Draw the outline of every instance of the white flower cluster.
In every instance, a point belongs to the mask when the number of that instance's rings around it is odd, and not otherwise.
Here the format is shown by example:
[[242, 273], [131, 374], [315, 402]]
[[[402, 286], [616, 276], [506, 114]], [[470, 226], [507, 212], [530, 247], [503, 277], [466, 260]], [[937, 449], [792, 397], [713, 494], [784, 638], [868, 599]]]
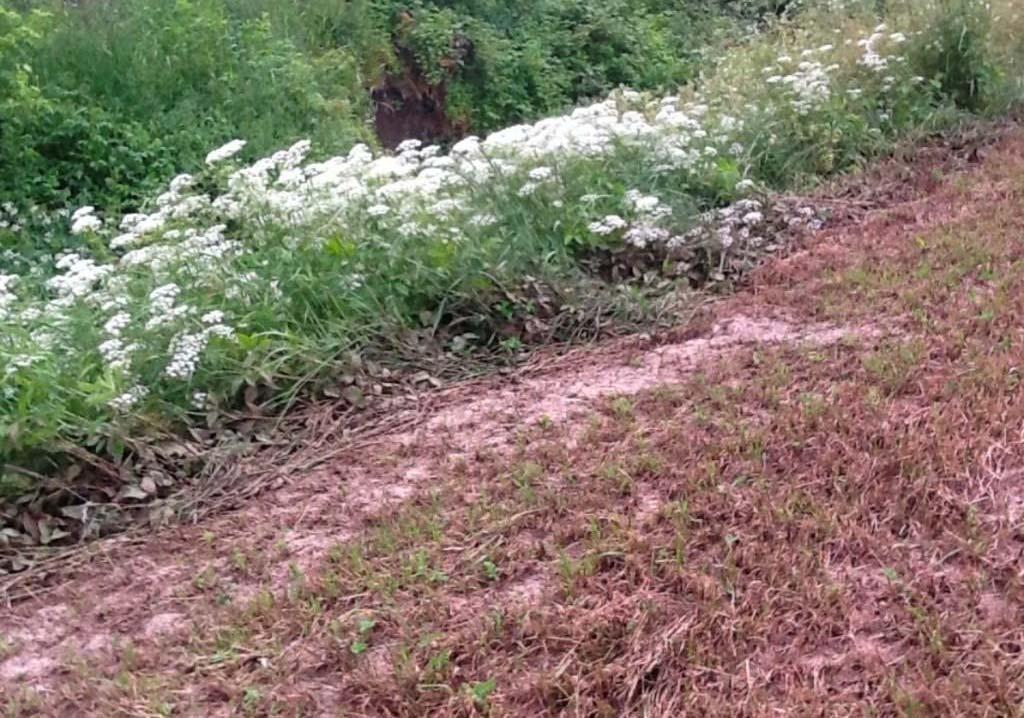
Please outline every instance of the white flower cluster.
[[149, 394], [149, 390], [146, 386], [140, 385], [136, 385], [126, 391], [109, 402], [110, 408], [117, 413], [126, 413], [133, 408]]
[[[643, 193], [638, 190], [633, 189], [626, 192], [623, 199], [623, 204], [633, 219], [633, 223], [618, 215], [608, 215], [600, 220], [591, 223], [587, 226], [591, 233], [598, 236], [609, 236], [621, 231], [623, 240], [628, 244], [641, 249], [667, 241], [672, 234], [667, 229], [657, 226], [658, 222], [672, 217], [672, 209], [657, 196]], [[589, 202], [597, 201], [599, 197], [591, 196]]]
[[63, 270], [63, 274], [55, 275], [47, 283], [46, 287], [57, 295], [57, 299], [52, 303], [54, 307], [68, 307], [76, 303], [79, 299], [89, 297], [100, 283], [111, 275], [114, 271], [113, 266], [100, 264], [93, 259], [84, 257], [77, 253], [69, 253], [58, 259], [54, 266], [59, 270]]
[[247, 145], [246, 141], [237, 139], [229, 142], [219, 148], [212, 151], [206, 156], [205, 161], [207, 165], [212, 165], [229, 159], [239, 153]]
[[[767, 78], [766, 82], [771, 85], [783, 85], [793, 94], [792, 107], [798, 114], [805, 115], [828, 101], [831, 96], [831, 82], [830, 73], [839, 69], [839, 65], [832, 65], [826, 66], [816, 61], [804, 60], [799, 63], [794, 71], [786, 75], [775, 75]], [[780, 60], [787, 60], [790, 58], [780, 58]]]
[[19, 276], [0, 273], [0, 320], [6, 319], [8, 315], [8, 307], [13, 305], [17, 298], [12, 290], [19, 280]]
[[104, 341], [97, 347], [102, 356], [108, 368], [118, 371], [122, 371], [130, 369], [132, 354], [141, 347], [137, 344], [130, 344], [126, 345], [122, 339], [118, 338], [112, 338]]
[[103, 228], [103, 223], [101, 219], [95, 215], [95, 208], [92, 206], [83, 206], [74, 212], [71, 217], [71, 223], [70, 232], [75, 235], [82, 234], [88, 232], [97, 232]]
[[[907, 39], [906, 35], [902, 33], [888, 33], [886, 24], [880, 24], [871, 35], [858, 41], [858, 45], [863, 49], [863, 54], [858, 63], [877, 72], [886, 71], [890, 65], [890, 58], [882, 54], [878, 48], [879, 44], [887, 41], [895, 45], [899, 45], [905, 43]], [[903, 58], [896, 57], [895, 61], [900, 62]]]
[[231, 327], [218, 323], [208, 326], [200, 332], [182, 332], [175, 336], [169, 348], [170, 360], [164, 371], [164, 375], [170, 379], [187, 380], [192, 376], [198, 367], [201, 356], [212, 337], [219, 337], [230, 340], [234, 338], [234, 331]]
[[637, 190], [629, 190], [625, 195], [625, 204], [638, 215], [648, 221], [654, 222], [672, 216], [672, 208], [664, 204], [661, 199], [653, 195], [646, 195]]
[[696, 241], [702, 238], [711, 227], [712, 235], [721, 249], [728, 250], [738, 241], [759, 243], [761, 238], [753, 234], [764, 222], [763, 206], [761, 202], [751, 199], [744, 199], [728, 206], [702, 215], [698, 225], [684, 236], [683, 240]]
[[591, 233], [600, 236], [607, 236], [624, 229], [628, 226], [628, 221], [617, 215], [609, 215], [600, 220], [592, 223], [587, 227]]
[[243, 252], [242, 244], [225, 236], [226, 224], [216, 224], [201, 230], [190, 227], [184, 230], [171, 229], [163, 233], [161, 237], [164, 241], [136, 248], [124, 254], [119, 262], [122, 267], [147, 267], [157, 275], [171, 268], [184, 267], [193, 274], [198, 275], [220, 272], [222, 266], [220, 259]]
[[663, 244], [670, 238], [671, 234], [667, 229], [645, 224], [639, 224], [630, 228], [624, 235], [624, 240], [629, 244], [639, 249], [644, 249], [650, 246]]
[[146, 330], [152, 330], [162, 326], [179, 322], [182, 318], [193, 314], [196, 310], [190, 305], [176, 303], [181, 290], [178, 285], [171, 283], [156, 288], [150, 293], [149, 298], [150, 319], [146, 323]]
[[10, 202], [5, 202], [0, 205], [0, 230], [7, 230], [14, 233], [20, 232], [23, 226], [21, 214], [18, 207]]

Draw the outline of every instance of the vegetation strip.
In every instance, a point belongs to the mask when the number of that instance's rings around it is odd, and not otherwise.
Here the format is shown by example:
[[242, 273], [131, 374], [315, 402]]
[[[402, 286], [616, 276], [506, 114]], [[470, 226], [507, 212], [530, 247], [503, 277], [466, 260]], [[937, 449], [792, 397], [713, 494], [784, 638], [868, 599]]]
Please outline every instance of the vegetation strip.
[[[1023, 294], [1020, 247], [1024, 143], [1018, 131], [994, 146], [978, 171], [935, 179], [939, 168], [918, 168], [920, 182], [933, 189], [860, 223], [826, 233], [808, 250], [771, 263], [752, 278], [756, 293], [740, 295], [714, 310], [720, 327], [741, 310], [764, 330], [785, 316], [793, 327], [840, 321], [876, 326], [825, 345], [800, 338], [735, 346], [664, 385], [604, 399], [588, 414], [506, 423], [517, 403], [502, 401], [496, 417], [462, 403], [446, 407], [448, 433], [430, 424], [396, 435], [385, 451], [356, 453], [241, 512], [120, 557], [121, 572], [98, 566], [40, 606], [24, 606], [6, 619], [10, 670], [44, 656], [53, 663], [6, 698], [10, 712], [54, 714], [71, 707], [92, 714], [208, 715], [219, 710], [258, 715], [502, 715], [591, 714], [718, 715], [792, 713], [959, 715], [1012, 712], [1021, 703], [1019, 525], [1022, 406], [1018, 373], [1024, 346], [1017, 324]], [[85, 659], [45, 652], [30, 628], [50, 610], [67, 628], [65, 650], [77, 644]], [[613, 376], [649, 354], [604, 356], [588, 371]], [[114, 585], [106, 606], [82, 603], [83, 590]], [[502, 443], [479, 442], [480, 430], [502, 433]], [[895, 161], [878, 184], [903, 174]]]
[[[675, 95], [661, 97], [627, 90], [565, 115], [460, 140], [447, 149], [410, 140], [386, 155], [359, 143], [343, 156], [312, 158], [308, 139], [256, 161], [240, 160], [248, 145], [240, 138], [206, 154], [203, 169], [173, 178], [163, 192], [148, 194], [137, 213], [86, 205], [66, 214], [70, 234], [54, 229], [52, 217], [9, 208], [10, 264], [0, 275], [0, 449], [4, 466], [0, 489], [32, 511], [4, 506], [4, 536], [7, 543], [57, 545], [95, 535], [95, 524], [84, 517], [169, 495], [201, 471], [202, 451], [184, 449], [180, 436], [199, 437], [199, 444], [264, 436], [264, 419], [293, 406], [298, 395], [336, 397], [357, 408], [386, 392], [403, 369], [435, 356], [452, 365], [490, 352], [516, 355], [523, 346], [594, 331], [623, 316], [643, 319], [667, 292], [732, 281], [778, 248], [781, 227], [821, 224], [815, 207], [779, 200], [772, 193], [854, 165], [912, 132], [946, 125], [967, 113], [1005, 110], [1020, 94], [1018, 14], [1011, 4], [990, 7], [968, 1], [892, 4], [880, 25], [874, 6], [806, 7], [789, 21], [767, 26], [730, 50], [702, 79]], [[4, 11], [18, 41], [33, 42], [33, 31]], [[52, 256], [34, 250], [50, 247], [47, 235], [65, 247]]]

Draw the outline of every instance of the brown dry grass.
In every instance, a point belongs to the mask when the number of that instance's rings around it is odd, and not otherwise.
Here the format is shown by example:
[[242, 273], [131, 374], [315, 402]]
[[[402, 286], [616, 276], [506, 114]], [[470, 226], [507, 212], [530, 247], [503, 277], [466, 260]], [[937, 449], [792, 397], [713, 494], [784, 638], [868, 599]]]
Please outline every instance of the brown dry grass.
[[[631, 385], [631, 394], [591, 399], [586, 415], [533, 416], [473, 450], [473, 431], [462, 425], [418, 446], [410, 435], [381, 455], [342, 457], [317, 488], [273, 497], [285, 512], [263, 526], [220, 524], [174, 534], [166, 554], [148, 548], [153, 571], [168, 570], [150, 605], [132, 607], [135, 631], [104, 651], [66, 656], [47, 678], [2, 687], [9, 715], [184, 716], [1012, 716], [1024, 712], [1024, 386], [1024, 137], [1015, 134], [993, 150], [979, 170], [929, 181], [928, 193], [823, 235], [815, 246], [761, 270], [749, 291], [714, 308], [714, 320], [744, 314], [859, 327], [830, 344], [794, 334], [781, 342], [732, 345], [656, 387]], [[340, 477], [372, 474], [374, 491], [345, 500]], [[78, 582], [78, 591], [103, 589], [98, 569]], [[22, 628], [43, 622], [37, 606], [18, 613]], [[406, 477], [390, 495], [382, 476]], [[134, 553], [124, 565], [145, 566]], [[188, 558], [167, 570], [175, 553]]]

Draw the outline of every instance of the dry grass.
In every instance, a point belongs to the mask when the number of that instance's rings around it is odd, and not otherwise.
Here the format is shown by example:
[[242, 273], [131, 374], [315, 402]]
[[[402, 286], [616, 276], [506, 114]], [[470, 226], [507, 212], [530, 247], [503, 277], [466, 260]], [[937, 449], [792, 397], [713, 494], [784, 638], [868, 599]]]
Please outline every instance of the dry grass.
[[[1024, 242], [1024, 140], [1017, 135], [996, 148], [979, 172], [940, 181], [928, 197], [824, 236], [820, 245], [766, 268], [738, 303], [746, 310], [886, 327], [880, 337], [852, 336], [833, 346], [797, 344], [737, 348], [680, 383], [607, 400], [587, 421], [544, 421], [518, 428], [510, 445], [436, 460], [445, 469], [403, 501], [374, 513], [312, 565], [291, 565], [287, 548], [267, 543], [219, 550], [231, 560], [198, 566], [176, 605], [191, 607], [186, 630], [139, 637], [107, 664], [69, 658], [65, 674], [43, 690], [4, 688], [9, 715], [496, 716], [1011, 716], [1024, 712], [1024, 590], [1019, 566], [1024, 544]], [[245, 577], [255, 588], [245, 600], [230, 600], [218, 586]]]

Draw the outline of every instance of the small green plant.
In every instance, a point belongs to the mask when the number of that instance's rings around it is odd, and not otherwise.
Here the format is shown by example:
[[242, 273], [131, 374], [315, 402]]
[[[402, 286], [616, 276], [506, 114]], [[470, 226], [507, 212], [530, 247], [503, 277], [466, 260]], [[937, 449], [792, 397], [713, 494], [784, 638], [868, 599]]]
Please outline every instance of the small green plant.
[[492, 678], [485, 681], [479, 682], [474, 682], [467, 685], [467, 690], [473, 701], [477, 706], [486, 707], [489, 703], [490, 696], [493, 694], [497, 686], [496, 680]]
[[496, 564], [489, 558], [485, 557], [480, 564], [485, 577], [489, 581], [494, 582], [498, 580], [500, 576], [499, 570]]
[[263, 698], [262, 692], [257, 687], [248, 687], [243, 691], [242, 702], [242, 709], [247, 714], [254, 714], [257, 710]]
[[986, 98], [994, 89], [999, 74], [993, 60], [993, 48], [989, 41], [991, 16], [980, 3], [969, 0], [936, 0], [939, 9], [928, 17], [926, 26], [910, 51], [910, 60], [921, 76], [932, 78], [932, 87], [940, 97], [950, 99], [959, 107], [973, 111], [983, 106]]
[[543, 476], [544, 470], [539, 464], [528, 462], [515, 468], [512, 473], [511, 478], [513, 484], [518, 490], [521, 500], [527, 504], [531, 504], [535, 502], [537, 497], [535, 486], [536, 482]]
[[450, 670], [452, 663], [452, 651], [449, 649], [444, 649], [431, 655], [426, 664], [425, 669], [425, 676], [430, 683], [440, 683]]
[[351, 653], [357, 656], [362, 654], [369, 648], [369, 637], [376, 625], [376, 621], [371, 618], [360, 618], [356, 627], [356, 636], [350, 644], [349, 649]]

